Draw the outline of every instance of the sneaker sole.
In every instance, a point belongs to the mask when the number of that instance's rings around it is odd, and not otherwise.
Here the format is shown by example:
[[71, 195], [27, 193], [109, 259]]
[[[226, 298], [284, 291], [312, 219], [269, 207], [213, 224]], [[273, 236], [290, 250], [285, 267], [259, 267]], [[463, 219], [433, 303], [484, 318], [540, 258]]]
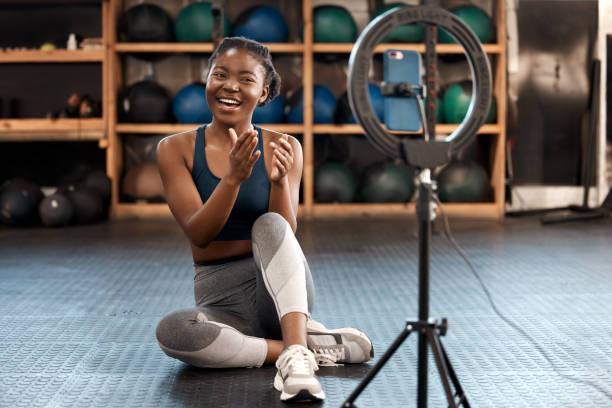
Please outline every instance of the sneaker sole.
[[281, 393], [280, 400], [286, 402], [294, 402], [323, 401], [325, 398], [325, 394], [323, 390], [318, 393], [312, 393], [306, 389], [301, 389], [298, 393], [294, 394], [287, 393], [283, 389], [284, 384], [282, 379], [277, 373], [274, 380], [274, 388]]
[[369, 339], [365, 334], [358, 330], [353, 328], [347, 328], [318, 330], [313, 328], [313, 330], [310, 330], [306, 333], [315, 335], [320, 334], [329, 334], [331, 333], [340, 335], [344, 337], [346, 341], [352, 341], [358, 344], [361, 349], [366, 351], [365, 355], [369, 355], [369, 359], [363, 361], [347, 362], [350, 363], [362, 363], [373, 359], [374, 355], [374, 351], [373, 346]]

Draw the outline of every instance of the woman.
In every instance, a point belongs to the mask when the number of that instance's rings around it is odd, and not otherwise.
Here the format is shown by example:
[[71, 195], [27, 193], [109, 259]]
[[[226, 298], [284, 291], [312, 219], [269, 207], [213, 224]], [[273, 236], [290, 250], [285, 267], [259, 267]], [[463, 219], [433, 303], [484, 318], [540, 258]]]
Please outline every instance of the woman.
[[303, 159], [299, 142], [293, 137], [253, 126], [250, 121], [255, 107], [266, 104], [280, 92], [280, 78], [274, 67], [267, 47], [245, 38], [225, 38], [210, 57], [205, 99], [213, 115], [212, 123], [193, 130], [164, 138], [158, 145], [158, 162], [170, 210], [190, 240], [195, 268], [195, 288], [196, 308], [176, 311], [164, 317], [158, 325], [156, 333], [161, 348], [169, 356], [199, 367], [258, 367], [265, 363], [276, 363], [277, 371], [273, 386], [281, 392], [281, 400], [323, 400], [324, 393], [314, 373], [320, 364], [361, 363], [372, 358], [372, 344], [364, 334], [352, 328], [329, 330], [310, 318], [314, 293], [311, 274], [295, 235]]

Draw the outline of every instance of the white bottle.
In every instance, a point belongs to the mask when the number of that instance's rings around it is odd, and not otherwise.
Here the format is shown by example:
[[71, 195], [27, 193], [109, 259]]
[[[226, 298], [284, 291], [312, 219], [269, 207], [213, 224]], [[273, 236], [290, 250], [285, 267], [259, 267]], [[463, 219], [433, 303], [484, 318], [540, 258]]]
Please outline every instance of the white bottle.
[[77, 50], [77, 42], [76, 35], [73, 33], [72, 32], [69, 36], [67, 43], [67, 49], [70, 50]]

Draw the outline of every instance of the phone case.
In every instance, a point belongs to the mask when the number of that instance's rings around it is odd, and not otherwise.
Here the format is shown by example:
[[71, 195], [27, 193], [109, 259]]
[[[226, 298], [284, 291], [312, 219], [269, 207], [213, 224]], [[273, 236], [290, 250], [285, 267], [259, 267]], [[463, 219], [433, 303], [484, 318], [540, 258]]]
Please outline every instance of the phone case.
[[[384, 54], [383, 59], [384, 81], [388, 83], [400, 83], [405, 82], [416, 85], [421, 85], [421, 57], [419, 53], [414, 51], [400, 50], [387, 50]], [[386, 127], [391, 130], [406, 131], [419, 131], [422, 126], [417, 104], [418, 102], [415, 98], [401, 97], [384, 97], [385, 123]], [[401, 58], [397, 59], [398, 54], [392, 53], [401, 53]]]

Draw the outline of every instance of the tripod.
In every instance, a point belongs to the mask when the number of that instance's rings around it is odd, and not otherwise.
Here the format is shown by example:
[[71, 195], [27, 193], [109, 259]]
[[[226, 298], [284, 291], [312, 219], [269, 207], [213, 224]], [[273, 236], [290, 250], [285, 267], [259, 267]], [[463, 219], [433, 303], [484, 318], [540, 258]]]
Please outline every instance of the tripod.
[[[441, 379], [442, 384], [450, 407], [455, 408], [461, 406], [470, 407], [467, 397], [462, 388], [442, 343], [439, 337], [445, 335], [448, 328], [448, 322], [445, 317], [440, 320], [429, 318], [429, 250], [431, 238], [431, 224], [435, 216], [435, 206], [432, 199], [434, 193], [430, 169], [423, 169], [419, 176], [420, 182], [418, 192], [417, 207], [419, 246], [419, 319], [415, 321], [407, 321], [403, 330], [377, 363], [349, 396], [342, 406], [344, 408], [355, 407], [354, 401], [371, 381], [410, 334], [414, 332], [418, 334], [418, 395], [417, 401], [418, 407], [427, 407], [428, 359], [428, 349], [431, 348]], [[450, 385], [454, 388], [454, 393]]]
[[[440, 321], [429, 317], [429, 288], [430, 246], [432, 230], [432, 222], [435, 218], [435, 204], [432, 199], [434, 194], [434, 184], [431, 179], [431, 169], [423, 168], [420, 172], [416, 211], [418, 222], [419, 252], [419, 320], [407, 321], [403, 330], [377, 363], [361, 382], [344, 403], [343, 408], [355, 407], [354, 401], [371, 381], [410, 334], [414, 332], [418, 334], [418, 370], [417, 403], [419, 408], [425, 408], [427, 404], [428, 362], [428, 349], [431, 348], [448, 402], [450, 408], [455, 408], [459, 406], [470, 407], [466, 394], [463, 390], [441, 341], [440, 337], [445, 335], [448, 328], [448, 320], [443, 317]], [[422, 101], [425, 87], [407, 83], [382, 83], [381, 92], [383, 96], [391, 95], [416, 98], [419, 114], [423, 128], [423, 135], [426, 142], [432, 137], [431, 132], [436, 124], [431, 120], [427, 121], [426, 117], [432, 118], [436, 115], [426, 115]], [[404, 153], [404, 163], [410, 165]]]

